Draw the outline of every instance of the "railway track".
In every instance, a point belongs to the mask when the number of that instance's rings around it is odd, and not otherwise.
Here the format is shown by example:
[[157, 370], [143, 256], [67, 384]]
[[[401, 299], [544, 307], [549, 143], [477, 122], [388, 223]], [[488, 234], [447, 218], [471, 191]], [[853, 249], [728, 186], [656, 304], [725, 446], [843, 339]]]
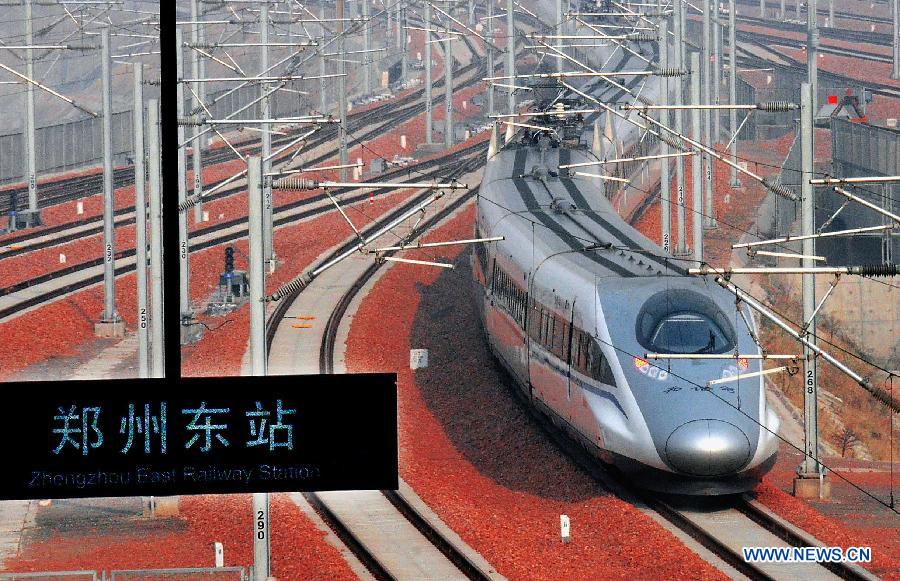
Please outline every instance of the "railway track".
[[[444, 579], [492, 579], [497, 576], [488, 563], [461, 544], [456, 536], [420, 513], [405, 493], [390, 491], [372, 491], [363, 493], [306, 493], [306, 498], [342, 541], [378, 579], [421, 578]], [[305, 357], [287, 356], [282, 359], [291, 363], [280, 371], [298, 373], [296, 363], [304, 360], [318, 372], [333, 374], [335, 350], [339, 328], [353, 299], [385, 263], [373, 261], [364, 265], [357, 263], [353, 281], [331, 306], [318, 340], [293, 341], [305, 348]], [[272, 373], [273, 345], [279, 332], [301, 293], [311, 296], [310, 287], [306, 286], [281, 300], [269, 318], [266, 339]], [[402, 239], [412, 240], [457, 211], [474, 196], [476, 190], [468, 190], [431, 216], [418, 222]], [[483, 165], [487, 144], [483, 143], [453, 156], [454, 169], [446, 178], [455, 179]], [[426, 191], [416, 195], [402, 206], [390, 212], [362, 232], [364, 237], [425, 200], [432, 194]], [[349, 239], [320, 260], [318, 264], [323, 264], [357, 246], [358, 238]], [[346, 284], [346, 277], [334, 274], [340, 265], [313, 281], [312, 285], [329, 288], [329, 275], [338, 276], [341, 284]], [[425, 569], [410, 571], [408, 556], [412, 552], [414, 562], [419, 562], [426, 558]], [[384, 530], [393, 531], [398, 528], [402, 531], [397, 536], [382, 534]], [[323, 300], [334, 298], [333, 293], [322, 292]]]
[[[837, 86], [864, 86], [874, 94], [893, 98], [900, 99], [900, 87], [869, 81], [865, 81], [848, 77], [827, 71], [820, 68], [818, 72], [820, 86], [826, 86], [822, 83], [833, 83]], [[751, 67], [770, 67], [776, 70], [795, 71], [805, 71], [807, 66], [794, 63], [782, 55], [774, 55], [766, 57], [758, 56], [745, 47], [738, 45], [738, 52], [739, 64]], [[744, 43], [754, 45], [765, 54], [771, 54], [771, 50], [761, 42], [747, 39]]]
[[[39, 185], [39, 208], [44, 208], [97, 194], [102, 191], [102, 172], [87, 175], [55, 180]], [[353, 134], [378, 121], [388, 113], [408, 112], [413, 107], [424, 111], [423, 97], [425, 88], [420, 88], [398, 99], [385, 101], [368, 110], [352, 113], [348, 117], [348, 133]], [[470, 40], [466, 39], [466, 45], [473, 55], [470, 64], [456, 68], [454, 74], [459, 80], [456, 89], [467, 88], [480, 81], [486, 66]], [[10, 195], [16, 195], [18, 208], [27, 207], [27, 186], [18, 186], [0, 192], [0, 213], [7, 214], [10, 208]], [[204, 152], [204, 165], [214, 165], [238, 159], [237, 155], [227, 146], [213, 148]], [[328, 124], [308, 141], [310, 147], [314, 149], [337, 139], [337, 127]], [[133, 185], [134, 177], [133, 166], [115, 168], [113, 182], [114, 189]], [[258, 154], [260, 146], [257, 138], [232, 143], [243, 154]], [[272, 139], [273, 151], [291, 142], [297, 136], [279, 136]], [[434, 80], [433, 87], [436, 90], [444, 87], [444, 78]], [[205, 185], [205, 189], [212, 189], [217, 183]], [[438, 104], [441, 96], [433, 98], [433, 103]], [[191, 157], [188, 153], [187, 160], [189, 165]], [[189, 196], [194, 190], [188, 189]], [[462, 79], [471, 73], [470, 78]]]
[[[353, 301], [380, 270], [384, 262], [369, 261], [348, 266], [348, 271], [333, 272], [338, 266], [313, 281], [311, 285], [323, 290], [314, 295], [308, 286], [294, 292], [280, 301], [269, 319], [266, 339], [270, 373], [300, 373], [309, 372], [334, 373], [336, 363], [336, 347], [341, 326]], [[391, 571], [386, 562], [391, 556], [379, 556], [379, 547], [373, 547], [358, 538], [358, 530], [373, 526], [371, 519], [358, 524], [358, 514], [345, 507], [341, 517], [341, 507], [333, 508], [327, 505], [328, 499], [322, 499], [320, 495], [310, 494], [306, 497], [338, 535], [368, 568], [379, 578], [397, 578], [397, 571]], [[454, 564], [465, 577], [472, 579], [490, 578], [476, 566], [473, 570], [454, 544], [447, 541], [442, 533], [424, 519], [416, 519], [415, 528], [435, 545], [442, 554]], [[311, 337], [307, 335], [301, 340], [291, 333], [283, 323], [315, 307], [323, 310], [317, 311], [317, 317], [325, 320], [324, 326]], [[410, 241], [454, 213], [472, 198], [476, 190], [470, 190], [418, 225], [403, 238]], [[415, 511], [401, 495], [388, 491], [377, 493], [371, 493], [367, 500], [370, 504], [383, 505], [383, 499], [378, 494], [387, 499], [405, 519]], [[484, 164], [484, 146], [472, 158], [458, 165], [450, 177], [455, 178], [471, 171]], [[422, 193], [378, 222], [385, 223], [425, 200], [429, 194]], [[353, 237], [320, 260], [321, 265], [357, 246], [357, 240]], [[338, 285], [345, 289], [339, 296], [325, 290]], [[301, 294], [308, 299], [306, 304], [297, 305], [297, 301]], [[378, 225], [374, 223], [367, 232], [373, 232]], [[331, 497], [331, 502], [339, 502], [339, 498]], [[386, 518], [393, 519], [398, 515], [392, 515]], [[347, 278], [352, 281], [347, 287]], [[349, 499], [351, 503], [359, 499]]]
[[[820, 27], [819, 32], [821, 38], [864, 43], [890, 47], [893, 39], [890, 34], [875, 32], [840, 29]], [[738, 22], [781, 31], [800, 33], [805, 36], [807, 29], [806, 22], [800, 23], [789, 21], [776, 21], [745, 15], [737, 14]], [[738, 27], [736, 34], [749, 31], [743, 31]]]
[[[306, 493], [306, 498], [335, 533], [377, 579], [427, 578], [434, 579], [491, 579], [496, 577], [489, 564], [461, 544], [457, 538], [427, 516], [414, 503], [409, 492], [405, 492], [375, 491], [344, 493]], [[312, 285], [294, 293], [279, 302], [267, 325], [267, 343], [273, 356], [271, 348], [279, 331], [289, 333], [281, 324], [287, 320], [302, 292], [307, 298], [321, 286], [324, 301], [336, 299], [336, 304], [328, 306], [330, 313], [316, 338], [304, 337], [305, 357], [286, 356], [290, 363], [279, 371], [296, 373], [298, 361], [302, 359], [322, 373], [334, 373], [335, 347], [339, 330], [352, 300], [385, 263], [366, 260], [365, 264], [358, 261], [337, 273], [333, 270], [314, 280]], [[421, 221], [403, 238], [412, 240], [451, 215], [472, 199], [476, 190], [468, 190], [428, 218]], [[449, 178], [457, 178], [484, 164], [486, 144], [481, 143], [463, 158], [453, 156], [459, 162]], [[365, 236], [428, 198], [432, 193], [425, 191], [415, 196], [401, 207], [387, 213], [363, 232]], [[354, 237], [349, 239], [320, 260], [324, 263], [355, 247], [358, 241]], [[345, 282], [352, 275], [352, 282], [338, 298], [326, 291], [337, 281]], [[410, 570], [410, 553], [423, 566], [422, 570]], [[384, 535], [385, 530], [392, 531], [392, 535]], [[270, 373], [274, 362], [270, 362]]]
[[[801, 70], [805, 75], [806, 65], [797, 63], [788, 57], [774, 51], [764, 43], [747, 37], [742, 44], [737, 45], [739, 65], [754, 68], [763, 68], [768, 67], [776, 70], [796, 72]], [[818, 72], [820, 82], [820, 86], [824, 86], [822, 82], [832, 83], [836, 86], [864, 86], [874, 94], [893, 98], [900, 99], [900, 87], [877, 82], [860, 80], [827, 71], [820, 68]], [[690, 46], [699, 51], [699, 46], [691, 41], [684, 41]], [[745, 45], [752, 45], [762, 56], [753, 52]]]
[[[509, 384], [510, 389], [530, 413], [559, 446], [611, 493], [647, 511], [651, 511], [705, 548], [725, 564], [728, 572], [738, 578], [759, 579], [784, 579], [802, 576], [814, 579], [871, 579], [875, 577], [858, 567], [840, 564], [809, 565], [758, 564], [744, 562], [741, 546], [816, 546], [816, 540], [774, 517], [770, 512], [744, 497], [735, 497], [709, 502], [684, 505], [679, 499], [662, 498], [637, 489], [613, 469], [600, 465], [596, 459], [566, 436], [562, 429], [526, 402], [524, 393]], [[335, 371], [336, 356], [335, 352], [340, 326], [352, 302], [382, 266], [373, 262], [354, 278], [349, 287], [337, 300], [327, 319], [321, 340], [315, 342], [319, 350], [319, 372], [331, 373]], [[295, 293], [270, 319], [268, 342], [270, 346], [279, 326], [299, 293]], [[442, 213], [448, 214], [464, 203], [469, 196], [462, 196]], [[350, 241], [324, 260], [329, 260], [355, 243]], [[423, 224], [423, 230], [443, 218], [436, 214], [429, 223]], [[372, 556], [364, 553], [359, 557], [365, 561]], [[364, 551], [358, 546], [355, 551]]]
[[[29, 309], [57, 299], [102, 281], [102, 256], [98, 258], [61, 269], [0, 289], [0, 322], [25, 313]], [[243, 238], [249, 234], [245, 216], [233, 219], [191, 232], [189, 251], [195, 252]], [[277, 228], [336, 211], [326, 194], [319, 194], [304, 199], [287, 203], [275, 208], [274, 224]], [[441, 177], [447, 173], [440, 167], [441, 157], [396, 170], [385, 175], [385, 179], [397, 179], [402, 181], [410, 171], [418, 173], [412, 181]], [[121, 276], [134, 271], [134, 248], [116, 254], [120, 264], [116, 269], [116, 276]], [[346, 205], [362, 203], [370, 199], [369, 192], [350, 194], [351, 188], [332, 191]], [[482, 151], [486, 145], [478, 143], [460, 151], [456, 155], [464, 156], [474, 151]], [[385, 194], [392, 191], [390, 187], [372, 192], [376, 194]]]
[[[0, 250], [0, 260], [32, 251], [102, 233], [103, 217], [99, 215], [35, 231], [30, 230], [3, 240]], [[364, 141], [378, 137], [397, 125], [413, 118], [424, 110], [424, 103], [414, 101], [404, 107], [394, 112], [386, 120], [379, 119], [364, 127], [353, 136], [359, 141]], [[205, 202], [221, 199], [245, 191], [246, 187], [243, 180], [237, 180], [234, 186], [221, 189], [204, 197]], [[134, 206], [114, 211], [116, 227], [129, 225], [135, 223]], [[337, 156], [337, 145], [305, 161], [307, 165], [315, 165]], [[483, 69], [477, 66], [472, 73], [458, 88], [465, 89], [480, 81], [479, 76]], [[327, 138], [322, 138], [310, 142], [309, 149], [314, 150], [329, 143]], [[221, 180], [205, 186], [210, 190], [225, 181]], [[293, 152], [285, 152], [279, 159], [283, 161], [291, 156]], [[435, 104], [444, 97], [439, 96], [432, 100]], [[285, 144], [291, 141], [287, 138]]]
[[[865, 14], [856, 14], [835, 9], [834, 14], [836, 19], [854, 20], [874, 24], [883, 24], [892, 26], [892, 18], [876, 16]], [[749, 6], [758, 11], [759, 3], [755, 0], [736, 0], [736, 4], [743, 6]], [[827, 18], [828, 14], [827, 6], [820, 5], [817, 10], [817, 13], [820, 18]], [[780, 10], [781, 5], [780, 2], [766, 2], [766, 10]], [[796, 4], [789, 4], [786, 8], [786, 14], [796, 14]], [[807, 11], [807, 7], [804, 2], [801, 6], [801, 18], [805, 23]], [[735, 14], [738, 19], [742, 18], [742, 14]]]
[[[751, 31], [738, 31], [736, 34], [738, 41], [744, 41], [751, 39], [757, 41], [764, 42], [769, 46], [782, 46], [794, 49], [804, 49], [806, 46], [806, 40], [788, 38]], [[820, 44], [817, 50], [820, 53], [848, 57], [852, 57], [877, 62], [892, 63], [892, 57], [877, 53], [854, 49], [843, 48]]]
[[567, 435], [564, 429], [553, 422], [550, 417], [527, 403], [525, 394], [506, 376], [507, 387], [531, 416], [568, 456], [611, 494], [634, 505], [658, 521], [662, 520], [681, 534], [692, 539], [720, 561], [712, 563], [733, 578], [760, 580], [803, 579], [839, 579], [871, 580], [878, 578], [859, 566], [845, 563], [757, 563], [744, 561], [742, 547], [792, 547], [825, 546], [811, 535], [792, 526], [748, 496], [740, 495], [713, 498], [669, 497], [639, 489], [614, 468], [603, 463]]
[[[0, 289], [0, 322], [26, 310], [102, 281], [99, 269], [103, 266], [100, 257], [53, 271]], [[19, 235], [6, 239], [0, 247], [0, 260], [102, 233], [102, 215]], [[191, 232], [190, 251], [197, 251], [242, 237], [247, 229], [240, 227], [241, 217]], [[361, 142], [378, 136], [424, 111], [425, 105], [413, 93], [402, 100], [407, 106], [395, 111], [384, 121], [378, 120], [368, 129], [354, 137]], [[291, 218], [298, 220], [333, 210], [325, 194], [313, 196], [299, 203], [290, 203], [276, 209], [276, 226], [286, 224]], [[458, 91], [479, 82], [486, 66], [471, 43], [466, 42], [474, 60], [459, 71], [472, 73], [456, 87]], [[134, 271], [134, 248], [117, 253], [116, 258], [125, 262], [116, 269], [116, 277]], [[135, 222], [134, 207], [116, 210], [115, 227], [131, 225]], [[244, 191], [246, 186], [240, 181], [233, 186], [219, 191], [207, 197], [207, 201], [226, 197]], [[307, 165], [314, 165], [333, 157], [338, 149], [334, 147], [308, 160]], [[411, 168], [402, 168], [383, 176], [388, 179], [409, 172]], [[351, 203], [364, 201], [368, 195], [360, 194], [347, 199]], [[311, 206], [309, 211], [298, 211], [299, 206]], [[317, 141], [323, 145], [329, 140], [324, 136]], [[431, 161], [416, 167], [429, 167], [435, 163]], [[437, 104], [443, 97], [439, 94], [432, 102]], [[11, 297], [15, 294], [21, 295], [18, 299]], [[286, 137], [282, 141], [287, 142], [292, 138]], [[291, 155], [287, 152], [282, 159]]]
[[[424, 110], [421, 94], [407, 96], [391, 103], [390, 115], [385, 115], [389, 110], [386, 105], [361, 114], [366, 116], [353, 118], [348, 130], [357, 140], [362, 141], [378, 136], [393, 125], [404, 122]], [[95, 192], [102, 187], [102, 175], [97, 175], [75, 178], [71, 183], [67, 180], [59, 180], [57, 189], [70, 191], [59, 194], [47, 193], [54, 205], [91, 195], [85, 192]], [[483, 68], [481, 62], [459, 68], [457, 74], [464, 76], [457, 88], [465, 89], [479, 82]], [[336, 140], [336, 129], [329, 125], [308, 141], [307, 149], [314, 150]], [[117, 169], [115, 188], [131, 185], [133, 181], [133, 167]], [[229, 148], [212, 156], [206, 156], [205, 161], [212, 165], [224, 163], [238, 159]], [[4, 239], [4, 245], [16, 244], [44, 233], [53, 232], [53, 227], [34, 232], [25, 232], [20, 235]], [[327, 152], [307, 161], [308, 164], [315, 164], [335, 156], [337, 152], [336, 146]], [[219, 199], [241, 190], [232, 188], [203, 197], [205, 201]], [[273, 138], [273, 149], [286, 145], [297, 136]], [[259, 146], [251, 145], [238, 148], [245, 154], [253, 155], [259, 152]], [[89, 221], [103, 222], [101, 216], [69, 223], [74, 227]], [[219, 185], [221, 180], [205, 185], [205, 192]], [[131, 207], [116, 211], [116, 216], [135, 210]], [[443, 96], [433, 97], [433, 104], [438, 104]], [[282, 159], [294, 153], [287, 152], [282, 155]], [[42, 209], [51, 204], [41, 203]], [[189, 188], [188, 195], [194, 191]]]
[[[658, 515], [716, 555], [738, 578], [761, 579], [775, 579], [792, 577], [870, 579], [870, 575], [858, 568], [841, 564], [788, 566], [744, 562], [739, 546], [806, 546], [814, 540], [804, 534], [793, 529], [743, 498], [730, 498], [722, 506], [678, 506], [677, 501], [657, 497], [636, 489], [614, 470], [602, 466], [585, 450], [573, 444], [549, 418], [527, 404], [526, 409], [576, 461], [614, 494]], [[354, 300], [384, 264], [373, 261], [364, 266], [360, 264], [355, 267], [350, 283], [334, 303], [327, 303], [328, 315], [320, 336], [313, 340], [299, 340], [294, 336], [293, 345], [302, 344], [303, 356], [296, 351], [277, 353], [293, 367], [299, 359], [310, 360], [314, 350], [318, 349], [318, 372], [334, 373], [336, 365], [336, 350], [341, 324]], [[331, 507], [319, 496], [311, 494], [307, 498], [337, 533], [378, 578], [398, 578], [385, 562], [389, 557], [381, 556], [356, 533], [372, 523], [360, 525], [352, 510]], [[273, 345], [284, 321], [301, 311], [292, 310], [298, 297], [305, 292], [309, 295], [311, 286], [306, 286], [282, 300], [270, 317], [267, 332], [267, 347], [271, 357]], [[419, 226], [403, 239], [410, 240], [435, 224], [464, 204], [470, 196], [471, 191]], [[357, 245], [356, 239], [351, 239], [322, 259], [323, 264]], [[343, 272], [326, 281], [314, 280], [323, 289], [332, 288], [328, 283], [346, 285], [347, 273]], [[430, 526], [423, 534], [430, 538], [440, 534]], [[520, 389], [509, 387], [522, 401], [525, 396]], [[422, 195], [407, 204], [408, 208], [426, 198]], [[297, 369], [280, 369], [297, 373]], [[390, 215], [379, 222], [389, 221]], [[373, 496], [368, 502], [377, 502]]]

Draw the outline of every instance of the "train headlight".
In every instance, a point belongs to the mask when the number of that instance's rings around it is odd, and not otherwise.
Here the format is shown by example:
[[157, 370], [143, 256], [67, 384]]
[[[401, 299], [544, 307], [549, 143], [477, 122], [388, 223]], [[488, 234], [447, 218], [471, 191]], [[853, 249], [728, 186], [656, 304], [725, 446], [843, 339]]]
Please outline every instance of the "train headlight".
[[728, 443], [722, 438], [714, 436], [709, 436], [699, 441], [699, 448], [708, 453], [718, 453], [727, 449]]

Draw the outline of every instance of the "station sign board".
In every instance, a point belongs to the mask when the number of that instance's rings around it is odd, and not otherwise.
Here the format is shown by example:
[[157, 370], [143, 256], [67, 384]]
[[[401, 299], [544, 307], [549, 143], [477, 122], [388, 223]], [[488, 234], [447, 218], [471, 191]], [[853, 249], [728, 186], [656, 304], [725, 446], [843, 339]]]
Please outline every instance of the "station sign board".
[[8, 455], [0, 488], [1, 499], [33, 499], [357, 489], [397, 489], [398, 482], [396, 374], [332, 375], [206, 378], [169, 380], [75, 381], [19, 383], [16, 392], [0, 410], [0, 437], [12, 454]]

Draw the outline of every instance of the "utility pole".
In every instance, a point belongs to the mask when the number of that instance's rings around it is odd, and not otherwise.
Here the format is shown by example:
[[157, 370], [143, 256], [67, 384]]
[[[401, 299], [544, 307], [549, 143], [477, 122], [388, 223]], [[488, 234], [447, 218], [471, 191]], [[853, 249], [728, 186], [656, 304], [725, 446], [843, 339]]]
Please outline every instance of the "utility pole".
[[[713, 92], [714, 104], [721, 105], [721, 91], [723, 75], [723, 35], [720, 10], [719, 9], [718, 0], [711, 0], [712, 5], [715, 7], [715, 17], [713, 20], [713, 35], [714, 57]], [[713, 141], [708, 145], [712, 146], [714, 142], [718, 142], [721, 138], [721, 117], [720, 113], [717, 109], [713, 114], [714, 122]]]
[[[822, 480], [824, 473], [818, 459], [817, 386], [817, 363], [815, 350], [804, 343], [803, 352], [805, 457], [798, 470], [798, 477], [794, 482], [795, 495], [806, 496], [825, 496]], [[815, 234], [815, 186], [809, 183], [814, 171], [814, 137], [813, 130], [814, 104], [810, 83], [802, 83], [801, 88], [801, 222], [801, 235], [810, 236], [802, 241], [802, 266], [806, 268], [816, 266], [810, 256], [815, 254], [814, 240], [810, 235]], [[802, 274], [802, 304], [804, 327], [801, 332], [814, 346], [816, 342], [815, 307], [815, 274]]]
[[264, 265], [266, 261], [263, 238], [264, 226], [264, 184], [263, 173], [263, 161], [258, 157], [248, 157], [248, 196], [249, 244], [249, 281], [251, 318], [250, 327], [251, 375], [264, 377], [267, 373], [265, 325], [265, 270]]
[[828, 20], [827, 27], [832, 28], [834, 27], [834, 0], [829, 0], [829, 15]]
[[[485, 21], [486, 25], [484, 33], [486, 40], [485, 46], [486, 50], [487, 66], [488, 77], [494, 76], [495, 70], [494, 66], [495, 62], [494, 57], [493, 41], [495, 40], [494, 30], [495, 26], [493, 19], [494, 13], [493, 9], [494, 5], [494, 0], [486, 0], [487, 19]], [[488, 81], [487, 94], [487, 101], [488, 117], [493, 116], [495, 112], [494, 92], [493, 81]]]
[[[702, 49], [701, 56], [703, 63], [702, 77], [703, 83], [703, 93], [702, 102], [705, 106], [711, 104], [711, 81], [710, 50], [712, 14], [711, 0], [704, 0], [702, 39], [701, 45]], [[703, 223], [704, 228], [711, 229], [716, 228], [717, 224], [714, 215], [714, 193], [713, 170], [713, 157], [704, 151], [704, 181], [706, 194], [705, 199], [705, 207]], [[704, 109], [703, 114], [704, 135], [703, 142], [708, 146], [712, 146], [712, 113], [711, 109]], [[712, 1], [717, 7], [717, 0]]]
[[364, 70], [364, 77], [363, 94], [367, 95], [372, 92], [373, 64], [373, 60], [370, 52], [371, 48], [371, 34], [370, 9], [369, 0], [361, 0], [362, 17], [364, 21], [363, 30], [363, 46], [365, 63]]
[[286, 39], [289, 44], [293, 42], [293, 34], [292, 30], [293, 24], [293, 0], [287, 0], [287, 5], [288, 15], [287, 22], [285, 25], [286, 31]]
[[760, 14], [760, 18], [763, 19], [765, 18], [765, 4], [766, 0], [760, 0], [760, 6], [759, 4]]
[[[674, 255], [684, 257], [690, 253], [687, 243], [686, 226], [685, 189], [684, 160], [682, 156], [675, 159], [677, 196], [676, 203], [676, 212], [678, 240], [675, 248]], [[676, 0], [673, 4], [675, 11], [674, 15], [675, 35], [675, 70], [684, 70], [683, 49], [684, 45], [683, 34], [683, 22], [682, 18], [683, 8], [681, 0]], [[680, 76], [674, 79], [675, 91], [674, 104], [679, 107], [684, 105], [683, 78]], [[674, 109], [674, 129], [679, 134], [684, 134], [683, 114], [681, 109]]]
[[432, 86], [433, 82], [432, 75], [432, 51], [431, 34], [430, 30], [432, 25], [432, 10], [431, 3], [426, 0], [425, 5], [424, 17], [425, 21], [424, 25], [425, 31], [423, 32], [425, 69], [425, 90], [424, 94], [425, 102], [425, 143], [430, 146], [433, 142], [433, 122], [432, 99]]
[[[26, 158], [28, 186], [28, 211], [26, 226], [31, 227], [40, 225], [40, 219], [37, 188], [36, 167], [36, 132], [34, 84], [29, 82], [26, 86], [26, 102], [25, 139], [27, 150]], [[33, 46], [33, 23], [32, 0], [25, 0], [25, 20], [26, 46]], [[30, 79], [34, 79], [34, 58], [33, 49], [29, 48], [26, 51], [26, 76]]]
[[[197, 125], [194, 129], [195, 138], [192, 145], [193, 188], [193, 195], [198, 201], [194, 208], [194, 220], [195, 224], [202, 222], [202, 150], [205, 137], [201, 135], [201, 127]], [[195, 45], [202, 42], [201, 35], [199, 0], [191, 0], [191, 40]], [[198, 111], [205, 103], [205, 82], [194, 82], [191, 100], [191, 111]], [[201, 78], [200, 55], [196, 50], [191, 50], [191, 69], [193, 78], [197, 79]]]
[[[563, 8], [563, 0], [556, 0], [556, 34], [558, 37], [555, 42], [557, 51], [563, 52], [563, 41], [562, 36], [564, 35], [563, 28], [563, 21], [564, 17]], [[565, 68], [564, 61], [558, 53], [556, 56], [556, 70], [559, 72], [563, 72]]]
[[319, 49], [320, 89], [320, 112], [324, 115], [330, 111], [329, 103], [327, 97], [327, 81], [325, 77], [327, 73], [326, 68], [326, 60], [324, 46], [327, 35], [327, 31], [324, 22], [326, 18], [326, 3], [322, 1], [320, 9], [320, 17], [322, 21], [320, 26], [322, 37], [322, 44]]
[[407, 35], [408, 33], [407, 10], [405, 6], [400, 10], [400, 20], [398, 24], [400, 28], [401, 40], [401, 82], [405, 83], [409, 80], [408, 65], [408, 48]]
[[[735, 105], [737, 99], [736, 94], [737, 72], [736, 39], [736, 4], [735, 0], [729, 0], [729, 62], [730, 66], [729, 85], [729, 105]], [[729, 132], [731, 136], [731, 160], [736, 166], [737, 162], [737, 149], [738, 137], [736, 134], [738, 126], [737, 123], [737, 110], [733, 108], [729, 110]], [[738, 178], [737, 169], [733, 164], [731, 167], [731, 188], [738, 188], [741, 184]]]
[[[692, 157], [692, 206], [693, 210], [692, 223], [694, 254], [694, 260], [703, 263], [703, 222], [702, 217], [703, 199], [702, 192], [703, 182], [700, 177], [702, 172], [702, 158], [698, 151]], [[695, 105], [701, 104], [700, 75], [700, 54], [695, 52], [691, 54], [691, 102]], [[691, 110], [692, 136], [696, 141], [701, 141], [701, 111], [695, 108]]]
[[445, 114], [444, 147], [447, 149], [451, 148], [454, 142], [453, 127], [453, 66], [454, 60], [452, 50], [452, 40], [453, 36], [447, 28], [447, 37], [443, 46], [444, 50], [445, 92]]
[[135, 244], [136, 252], [136, 269], [138, 341], [138, 376], [143, 379], [149, 377], [149, 327], [150, 323], [147, 278], [147, 222], [146, 191], [145, 187], [146, 175], [144, 162], [145, 158], [143, 100], [143, 64], [135, 63], [133, 71], [134, 78], [133, 95], [133, 150], [135, 174], [135, 204], [136, 226]]
[[270, 577], [269, 539], [270, 535], [269, 520], [269, 493], [252, 493], [252, 508], [254, 521], [253, 532], [254, 581], [268, 581]]
[[[674, 3], [679, 6], [680, 25], [682, 32], [682, 41], [680, 51], [680, 61], [682, 68], [686, 67], [687, 61], [687, 42], [684, 40], [687, 33], [687, 8], [685, 5], [685, 0], [680, 0]], [[682, 79], [682, 86], [684, 85], [684, 81], [683, 77], [678, 77]]]
[[817, 0], [808, 0], [807, 11], [807, 54], [808, 82], [810, 86], [811, 96], [813, 107], [813, 115], [815, 115], [818, 101], [818, 85], [817, 80], [818, 60], [818, 47], [819, 33], [817, 23]]
[[[195, 317], [190, 303], [189, 268], [189, 240], [187, 212], [178, 212], [179, 250], [179, 301], [181, 317], [181, 344], [192, 342], [189, 324]], [[186, 186], [186, 146], [181, 146], [177, 154], [178, 200], [179, 206], [184, 203], [187, 197]], [[175, 30], [177, 47], [176, 56], [176, 74], [178, 79], [184, 79], [183, 49], [184, 50], [182, 29]], [[184, 97], [184, 83], [178, 83], [176, 90], [176, 106], [178, 117], [183, 119], [185, 102]], [[184, 126], [179, 124], [177, 129], [179, 145], [185, 142], [185, 131]]]
[[339, 164], [343, 167], [339, 170], [341, 181], [347, 182], [348, 149], [347, 120], [348, 107], [346, 79], [346, 41], [344, 33], [344, 0], [336, 0], [336, 33], [338, 37], [338, 50], [339, 54], [338, 69], [339, 117]]
[[115, 241], [114, 218], [114, 200], [112, 150], [112, 95], [110, 45], [110, 29], [106, 25], [101, 32], [101, 65], [103, 121], [102, 125], [103, 139], [103, 182], [104, 204], [103, 220], [104, 256], [104, 308], [99, 322], [95, 324], [95, 335], [102, 337], [123, 337], [125, 332], [125, 326], [116, 309], [115, 302]]
[[900, 79], [900, 0], [893, 0], [892, 4], [893, 10], [893, 34], [892, 49], [893, 57], [891, 79]]
[[514, 87], [516, 82], [515, 75], [515, 40], [514, 17], [514, 0], [507, 0], [506, 29], [507, 27], [507, 44], [506, 49], [507, 53], [506, 70], [505, 74], [509, 79], [510, 87], [508, 95], [508, 113], [512, 114], [516, 113], [516, 100]]
[[403, 24], [401, 15], [402, 7], [400, 2], [397, 2], [395, 5], [396, 35], [395, 33], [396, 48], [399, 50], [406, 48], [402, 46], [402, 32]]
[[[664, 156], [669, 155], [669, 146], [666, 139], [660, 139], [660, 152], [661, 156], [660, 163], [660, 179], [661, 245], [666, 253], [671, 252], [671, 210], [670, 189], [671, 179], [669, 158]], [[664, 17], [660, 19], [659, 30], [659, 66], [662, 71], [668, 69], [668, 19]], [[669, 105], [669, 84], [668, 77], [660, 77], [660, 105]], [[659, 123], [668, 126], [669, 122], [669, 114], [667, 109], [659, 109]], [[605, 115], [611, 115], [608, 110]]]
[[149, 132], [147, 141], [149, 154], [148, 158], [149, 190], [150, 245], [151, 333], [151, 351], [150, 366], [151, 376], [155, 378], [164, 378], [164, 333], [163, 314], [164, 310], [163, 295], [163, 255], [162, 232], [162, 195], [160, 185], [161, 170], [160, 155], [159, 106], [157, 100], [148, 100], [148, 122]]
[[[273, 199], [271, 187], [268, 183], [263, 183], [263, 194], [265, 203], [264, 212], [264, 249], [269, 271], [274, 272], [277, 260], [274, 248]], [[271, 106], [271, 99], [269, 95], [268, 84], [262, 82], [260, 86], [264, 96], [262, 102], [262, 119], [267, 121], [261, 125], [261, 130], [263, 170], [264, 175], [271, 173], [271, 135], [272, 125], [267, 120], [272, 119]], [[260, 8], [261, 50], [260, 58], [261, 62], [260, 76], [266, 75], [269, 68], [269, 15], [268, 4], [262, 4]]]

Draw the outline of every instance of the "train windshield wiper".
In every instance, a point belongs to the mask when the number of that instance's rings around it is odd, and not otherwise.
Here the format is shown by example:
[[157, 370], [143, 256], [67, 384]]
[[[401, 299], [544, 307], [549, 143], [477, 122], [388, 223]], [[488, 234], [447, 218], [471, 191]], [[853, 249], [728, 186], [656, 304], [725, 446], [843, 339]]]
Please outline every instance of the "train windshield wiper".
[[707, 345], [703, 348], [693, 353], [697, 354], [710, 353], [714, 352], [715, 348], [715, 335], [713, 331], [709, 329], [709, 339]]

